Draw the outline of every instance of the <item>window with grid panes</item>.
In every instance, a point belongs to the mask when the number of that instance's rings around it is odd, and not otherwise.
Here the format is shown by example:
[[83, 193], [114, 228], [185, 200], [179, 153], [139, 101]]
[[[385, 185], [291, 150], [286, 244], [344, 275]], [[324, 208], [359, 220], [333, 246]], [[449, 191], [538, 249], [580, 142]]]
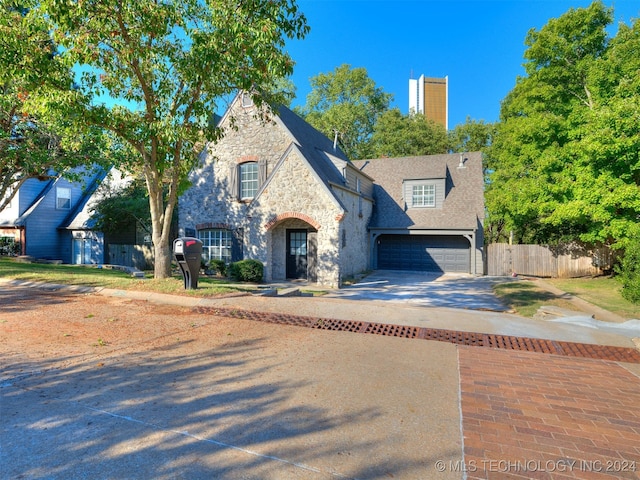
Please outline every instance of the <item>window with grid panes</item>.
[[230, 230], [220, 229], [207, 229], [198, 231], [198, 237], [203, 243], [203, 249], [202, 256], [205, 261], [216, 260], [221, 260], [228, 264], [231, 262], [231, 248], [232, 242]]
[[240, 165], [239, 169], [240, 173], [240, 199], [254, 198], [257, 195], [259, 178], [258, 173], [258, 166], [257, 162], [249, 162]]
[[435, 207], [435, 185], [421, 184], [423, 185], [414, 185], [412, 188], [412, 207]]

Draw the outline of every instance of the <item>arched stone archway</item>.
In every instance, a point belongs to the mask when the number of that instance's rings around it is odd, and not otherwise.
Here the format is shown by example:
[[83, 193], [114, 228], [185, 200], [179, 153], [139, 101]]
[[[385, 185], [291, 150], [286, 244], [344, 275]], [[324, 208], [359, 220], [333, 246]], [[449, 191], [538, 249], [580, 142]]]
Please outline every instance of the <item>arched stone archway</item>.
[[297, 212], [286, 212], [275, 216], [270, 219], [265, 226], [265, 230], [270, 230], [275, 226], [285, 220], [290, 219], [298, 219], [303, 221], [309, 224], [316, 230], [320, 229], [320, 223], [308, 215], [303, 213]]
[[273, 280], [286, 279], [303, 279], [313, 282], [317, 282], [317, 234], [320, 224], [308, 215], [295, 212], [286, 212], [271, 219], [265, 226], [270, 247], [271, 267], [270, 275]]

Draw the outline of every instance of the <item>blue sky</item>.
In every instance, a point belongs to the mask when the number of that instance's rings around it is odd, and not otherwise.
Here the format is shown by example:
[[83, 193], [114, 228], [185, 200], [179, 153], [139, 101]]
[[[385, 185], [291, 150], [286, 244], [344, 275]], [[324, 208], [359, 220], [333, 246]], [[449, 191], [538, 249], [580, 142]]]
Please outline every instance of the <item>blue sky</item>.
[[[297, 96], [292, 105], [302, 105], [310, 89], [309, 78], [321, 73], [326, 73], [345, 63], [355, 67], [364, 67], [377, 86], [394, 95], [394, 105], [406, 114], [408, 110], [408, 81], [411, 76], [449, 77], [449, 129], [462, 122], [468, 117], [489, 122], [498, 121], [501, 101], [513, 87], [518, 76], [523, 74], [524, 41], [529, 28], [540, 29], [551, 18], [559, 17], [571, 8], [586, 7], [592, 2], [586, 0], [297, 0], [312, 30], [304, 40], [288, 43], [288, 50], [296, 63], [292, 79], [297, 88]], [[615, 20], [610, 33], [615, 34], [619, 22], [630, 24], [632, 19], [640, 17], [640, 0], [618, 0], [603, 2], [614, 7]]]

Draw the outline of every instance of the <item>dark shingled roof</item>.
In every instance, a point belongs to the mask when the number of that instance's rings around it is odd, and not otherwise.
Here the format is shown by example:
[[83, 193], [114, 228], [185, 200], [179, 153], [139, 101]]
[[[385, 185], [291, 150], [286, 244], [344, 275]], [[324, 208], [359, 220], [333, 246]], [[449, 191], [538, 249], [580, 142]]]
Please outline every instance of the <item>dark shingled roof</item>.
[[322, 180], [329, 186], [330, 183], [341, 185], [345, 185], [345, 180], [341, 172], [329, 156], [333, 156], [335, 161], [340, 164], [349, 162], [346, 156], [338, 146], [334, 152], [333, 142], [322, 133], [317, 130], [288, 108], [281, 106], [278, 111], [278, 117], [284, 127], [289, 131], [298, 147], [304, 156]]
[[[386, 158], [354, 161], [353, 164], [375, 180], [374, 191], [375, 206], [370, 228], [390, 229], [395, 228], [424, 229], [472, 229], [481, 228], [484, 217], [484, 189], [482, 163], [482, 154], [478, 152], [469, 152], [462, 155], [464, 168], [459, 168], [461, 155], [457, 153], [414, 157]], [[403, 180], [437, 179], [445, 177], [447, 190], [442, 209], [424, 208], [407, 208], [403, 194]]]

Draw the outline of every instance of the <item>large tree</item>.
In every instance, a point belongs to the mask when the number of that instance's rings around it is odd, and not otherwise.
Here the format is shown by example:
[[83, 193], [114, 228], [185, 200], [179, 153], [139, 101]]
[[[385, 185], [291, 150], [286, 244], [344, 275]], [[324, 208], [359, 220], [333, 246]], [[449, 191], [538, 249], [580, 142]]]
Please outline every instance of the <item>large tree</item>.
[[111, 132], [133, 155], [129, 169], [141, 172], [146, 182], [151, 216], [156, 279], [170, 275], [171, 252], [169, 243], [170, 228], [180, 189], [184, 184], [188, 172], [194, 165], [203, 140], [215, 141], [222, 133], [211, 120], [221, 101], [239, 90], [250, 92], [258, 105], [283, 99], [273, 95], [275, 79], [292, 73], [293, 62], [284, 49], [287, 38], [302, 38], [308, 31], [305, 18], [292, 0], [79, 0], [75, 1], [43, 0], [35, 13], [47, 19], [55, 40], [63, 47], [58, 58], [81, 72], [77, 80], [79, 90], [89, 101], [76, 103], [73, 108], [82, 115], [85, 125], [98, 126]]
[[640, 216], [640, 59], [640, 25], [637, 19], [631, 27], [622, 24], [614, 38], [608, 38], [606, 29], [613, 19], [612, 12], [599, 1], [586, 8], [572, 9], [557, 19], [552, 19], [538, 31], [531, 30], [526, 39], [525, 66], [526, 76], [519, 78], [516, 85], [503, 102], [500, 121], [488, 155], [491, 174], [486, 197], [489, 214], [488, 228], [498, 237], [514, 232], [516, 241], [538, 243], [578, 240], [592, 244], [623, 245], [637, 227]]
[[56, 50], [43, 19], [28, 14], [28, 10], [23, 1], [19, 4], [4, 2], [0, 8], [0, 212], [7, 206], [24, 182], [31, 178], [43, 178], [63, 173], [75, 166], [86, 163], [88, 158], [95, 156], [104, 143], [99, 132], [89, 130], [90, 135], [83, 135], [73, 128], [73, 122], [54, 106], [73, 93], [73, 78], [70, 70], [55, 60]]
[[372, 155], [370, 142], [374, 127], [380, 115], [388, 109], [394, 95], [386, 93], [370, 78], [365, 68], [352, 68], [347, 64], [343, 64], [332, 72], [319, 74], [310, 80], [312, 89], [307, 96], [305, 105], [295, 109], [305, 120], [330, 138], [337, 138], [340, 146], [350, 159], [370, 158]]
[[495, 125], [491, 123], [487, 123], [482, 120], [477, 121], [467, 117], [465, 123], [456, 125], [454, 129], [448, 132], [450, 150], [454, 152], [475, 151], [484, 151], [491, 145], [495, 129]]
[[394, 108], [381, 114], [376, 122], [371, 140], [370, 152], [372, 157], [390, 157], [413, 156], [447, 153], [448, 148], [447, 132], [444, 127], [420, 114], [413, 114], [403, 115], [398, 108]]

